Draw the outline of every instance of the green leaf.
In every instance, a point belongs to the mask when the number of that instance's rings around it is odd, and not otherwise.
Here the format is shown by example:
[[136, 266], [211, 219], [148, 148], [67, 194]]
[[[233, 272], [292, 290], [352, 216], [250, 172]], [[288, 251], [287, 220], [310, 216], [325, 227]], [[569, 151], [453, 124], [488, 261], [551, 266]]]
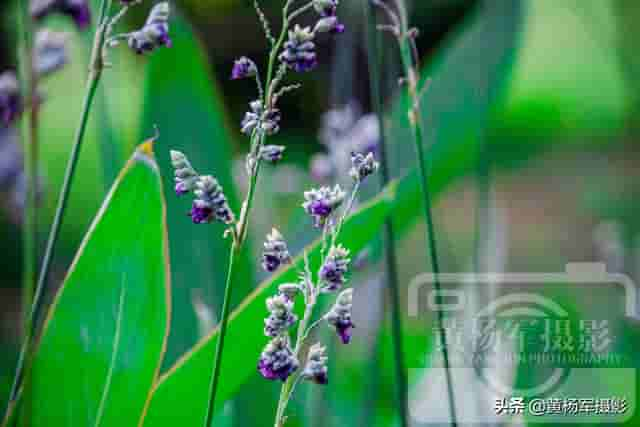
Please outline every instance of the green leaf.
[[[200, 339], [198, 322], [192, 301], [197, 294], [217, 315], [224, 287], [229, 248], [229, 242], [221, 237], [225, 227], [218, 224], [208, 226], [194, 225], [186, 214], [190, 208], [189, 197], [178, 198], [174, 192], [173, 174], [169, 154], [170, 149], [182, 151], [187, 155], [198, 172], [215, 176], [222, 185], [234, 211], [240, 212], [231, 171], [232, 157], [231, 138], [224, 122], [223, 107], [219, 99], [219, 89], [210, 76], [210, 68], [204, 48], [188, 23], [180, 15], [176, 15], [171, 24], [171, 32], [174, 48], [159, 50], [150, 57], [147, 68], [143, 122], [146, 132], [152, 132], [153, 124], [158, 124], [161, 137], [156, 145], [158, 160], [163, 177], [168, 209], [168, 225], [172, 258], [173, 307], [174, 313], [168, 347], [164, 365], [168, 367]], [[240, 258], [240, 268], [234, 292], [234, 304], [242, 300], [253, 287], [253, 268], [245, 251]]]
[[[304, 260], [299, 255], [294, 261], [293, 265], [280, 271], [258, 287], [232, 314], [227, 333], [225, 350], [222, 362], [220, 386], [218, 393], [217, 408], [236, 393], [241, 385], [251, 378], [258, 375], [256, 367], [260, 353], [267, 341], [263, 334], [263, 320], [266, 314], [265, 300], [268, 296], [277, 292], [277, 287], [284, 282], [296, 281]], [[218, 337], [216, 328], [210, 336], [200, 342], [163, 376], [154, 391], [150, 405], [143, 426], [150, 427], [185, 425], [201, 425], [205, 415], [213, 355]], [[377, 235], [378, 230], [394, 204], [396, 187], [394, 182], [387, 190], [367, 204], [347, 220], [340, 238], [341, 243], [355, 254]], [[308, 248], [312, 270], [318, 267], [319, 257], [319, 242], [317, 241]]]
[[149, 392], [158, 375], [168, 333], [170, 304], [169, 260], [166, 227], [166, 212], [159, 171], [149, 142], [140, 146], [120, 174], [93, 222], [47, 315], [30, 374], [26, 379], [26, 391], [22, 396], [19, 414], [20, 425], [39, 426], [109, 426], [134, 425], [139, 420], [149, 397]]

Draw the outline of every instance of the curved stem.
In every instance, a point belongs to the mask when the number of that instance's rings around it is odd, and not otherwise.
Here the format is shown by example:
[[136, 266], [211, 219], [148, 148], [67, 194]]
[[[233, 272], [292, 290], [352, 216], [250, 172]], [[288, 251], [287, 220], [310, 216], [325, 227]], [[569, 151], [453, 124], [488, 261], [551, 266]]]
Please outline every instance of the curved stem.
[[30, 358], [31, 344], [35, 330], [35, 322], [41, 307], [43, 290], [47, 280], [53, 256], [62, 224], [83, 141], [92, 105], [103, 70], [102, 53], [106, 28], [104, 20], [110, 7], [110, 0], [102, 0], [101, 7], [101, 19], [96, 30], [92, 51], [90, 69], [87, 84], [87, 89], [79, 122], [60, 193], [54, 218], [49, 235], [41, 268], [28, 317], [29, 329], [25, 331], [25, 335], [19, 356], [13, 383], [11, 388], [8, 405], [15, 400], [23, 380], [25, 367]]

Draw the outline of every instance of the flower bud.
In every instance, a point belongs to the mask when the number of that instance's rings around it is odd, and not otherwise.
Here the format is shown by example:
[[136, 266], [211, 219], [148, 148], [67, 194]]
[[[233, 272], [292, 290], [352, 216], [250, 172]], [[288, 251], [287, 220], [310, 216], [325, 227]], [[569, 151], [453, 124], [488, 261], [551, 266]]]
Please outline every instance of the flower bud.
[[366, 156], [360, 153], [353, 152], [351, 155], [351, 160], [352, 166], [349, 172], [350, 176], [357, 182], [362, 182], [365, 178], [374, 173], [378, 170], [379, 166], [378, 162], [375, 159], [373, 153], [369, 152]]
[[307, 358], [307, 362], [301, 375], [304, 379], [309, 380], [315, 383], [324, 385], [328, 384], [328, 369], [326, 365], [328, 359], [326, 355], [326, 348], [319, 343], [316, 343], [310, 347]]
[[293, 30], [289, 30], [289, 38], [283, 47], [283, 51], [278, 58], [295, 72], [305, 72], [310, 71], [316, 67], [317, 63], [316, 52], [315, 54], [314, 33], [309, 26], [303, 28], [296, 24]]
[[175, 191], [177, 195], [182, 195], [194, 190], [196, 186], [199, 176], [198, 174], [191, 165], [186, 155], [178, 151], [172, 150], [170, 152], [172, 165], [174, 169]]
[[243, 79], [256, 76], [257, 74], [257, 67], [255, 63], [250, 59], [243, 56], [234, 62], [234, 67], [233, 65], [231, 79], [234, 80]]
[[338, 245], [331, 248], [320, 270], [319, 275], [323, 285], [322, 290], [325, 292], [332, 292], [338, 289], [348, 281], [345, 276], [348, 271], [348, 266], [350, 262], [349, 251], [342, 246]]
[[352, 335], [352, 329], [355, 327], [351, 320], [352, 314], [352, 303], [353, 289], [349, 288], [341, 292], [337, 298], [335, 304], [326, 316], [328, 323], [334, 327], [343, 344], [347, 344], [350, 342]]
[[260, 153], [261, 158], [266, 161], [272, 163], [277, 163], [282, 159], [284, 151], [286, 150], [286, 146], [274, 145], [266, 145], [261, 148]]
[[168, 33], [169, 27], [168, 23], [169, 15], [169, 5], [166, 1], [155, 5], [151, 11], [144, 26], [139, 30], [131, 33], [128, 38], [128, 44], [130, 48], [134, 50], [137, 54], [141, 54], [152, 51], [161, 46], [171, 47], [172, 43]]
[[270, 315], [265, 320], [264, 335], [271, 337], [275, 337], [284, 333], [286, 333], [289, 328], [294, 325], [297, 320], [297, 316], [293, 312], [294, 303], [286, 294], [279, 294], [278, 295], [268, 298], [266, 302]]
[[272, 272], [278, 269], [283, 264], [291, 263], [291, 257], [286, 242], [283, 237], [277, 229], [273, 228], [270, 234], [267, 235], [267, 239], [264, 244], [264, 248], [262, 264], [263, 269], [268, 272]]
[[258, 369], [262, 376], [267, 379], [272, 380], [278, 379], [284, 382], [298, 369], [299, 363], [294, 354], [290, 346], [288, 337], [284, 336], [279, 336], [270, 341], [266, 346], [261, 354], [258, 365]]
[[316, 227], [323, 227], [327, 219], [342, 203], [346, 194], [341, 189], [339, 185], [337, 185], [332, 189], [329, 187], [322, 187], [318, 190], [314, 189], [304, 193], [305, 202], [302, 205], [306, 212], [312, 216]]
[[234, 216], [228, 204], [222, 188], [216, 179], [211, 176], [202, 176], [198, 178], [194, 192], [196, 198], [193, 202], [192, 208], [190, 214], [194, 224], [209, 223], [215, 219], [228, 225], [234, 221]]
[[277, 109], [264, 110], [261, 100], [255, 100], [250, 103], [250, 110], [245, 115], [241, 123], [241, 132], [248, 135], [252, 133], [256, 130], [267, 135], [273, 135], [279, 131], [279, 122], [281, 118], [279, 110]]

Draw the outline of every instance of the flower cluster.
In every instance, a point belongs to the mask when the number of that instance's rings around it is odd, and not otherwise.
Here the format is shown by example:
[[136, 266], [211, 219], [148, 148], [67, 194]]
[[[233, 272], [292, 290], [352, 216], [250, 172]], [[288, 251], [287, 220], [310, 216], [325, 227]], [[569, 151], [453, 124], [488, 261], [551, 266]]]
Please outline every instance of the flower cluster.
[[[296, 283], [284, 283], [278, 286], [277, 294], [267, 299], [268, 316], [265, 320], [264, 335], [270, 338], [259, 359], [258, 370], [266, 379], [287, 381], [298, 372], [302, 352], [306, 346], [305, 341], [314, 327], [323, 323], [334, 329], [341, 342], [347, 345], [351, 340], [354, 327], [352, 320], [353, 288], [344, 289], [351, 260], [349, 251], [338, 242], [341, 228], [352, 207], [360, 182], [376, 170], [374, 155], [370, 153], [366, 155], [352, 155], [352, 167], [357, 173], [348, 204], [341, 210], [346, 194], [338, 185], [305, 192], [303, 208], [313, 219], [315, 225], [323, 225], [323, 240], [318, 271], [313, 275], [308, 255], [304, 255], [304, 268], [299, 272], [300, 280]], [[297, 378], [319, 384], [327, 384], [329, 380], [328, 374], [326, 348], [319, 343], [315, 343], [307, 348], [306, 361]], [[286, 242], [280, 233], [275, 230], [266, 238], [263, 265], [267, 271], [274, 271], [282, 262], [282, 257], [291, 262]], [[333, 305], [328, 312], [314, 322], [310, 323], [316, 304], [322, 295], [334, 295], [339, 292]], [[295, 299], [301, 297], [304, 303], [304, 316], [298, 317], [294, 311]], [[297, 339], [292, 342], [291, 331], [295, 326]]]
[[316, 11], [321, 17], [321, 18], [316, 25], [315, 30], [319, 32], [342, 33], [345, 31], [345, 26], [339, 22], [336, 13], [337, 12], [338, 0], [314, 0], [313, 5]]
[[134, 50], [137, 54], [142, 54], [154, 51], [157, 48], [162, 46], [171, 47], [172, 43], [168, 33], [169, 29], [168, 23], [169, 15], [169, 4], [165, 1], [154, 6], [150, 12], [144, 26], [140, 29], [129, 34], [127, 42], [130, 48]]
[[312, 216], [315, 226], [319, 228], [324, 226], [327, 220], [331, 215], [343, 202], [346, 194], [340, 187], [338, 184], [334, 188], [326, 187], [322, 187], [319, 189], [313, 189], [304, 193], [305, 202], [302, 205], [306, 212]]
[[278, 230], [274, 228], [271, 233], [267, 235], [267, 239], [264, 244], [264, 251], [262, 257], [262, 266], [265, 271], [269, 272], [273, 272], [279, 268], [283, 264], [291, 263], [291, 257], [289, 253], [287, 245], [283, 237]]
[[374, 173], [378, 170], [379, 166], [378, 162], [374, 159], [373, 153], [369, 153], [366, 155], [359, 153], [354, 152], [351, 155], [352, 166], [349, 172], [350, 176], [357, 182], [362, 182], [365, 178]]
[[301, 27], [297, 24], [293, 30], [289, 30], [289, 36], [288, 40], [284, 45], [284, 49], [279, 58], [284, 63], [291, 69], [297, 72], [305, 72], [310, 71], [316, 67], [317, 63], [314, 40], [315, 34], [310, 27]]
[[337, 333], [344, 344], [348, 344], [351, 340], [352, 334], [352, 329], [355, 327], [351, 320], [352, 304], [352, 299], [353, 289], [349, 288], [340, 293], [333, 307], [326, 317], [328, 323], [334, 327]]
[[264, 334], [269, 337], [276, 337], [280, 335], [289, 328], [294, 325], [297, 320], [297, 316], [293, 312], [293, 308], [294, 304], [291, 298], [286, 294], [278, 294], [269, 298], [268, 298], [266, 303], [270, 314], [265, 320]]
[[258, 100], [250, 102], [250, 111], [247, 112], [241, 124], [241, 131], [245, 134], [251, 134], [257, 129], [261, 134], [272, 135], [278, 132], [280, 128], [279, 124], [281, 117], [279, 110], [275, 108], [265, 110], [262, 101]]
[[[264, 89], [261, 81], [260, 72], [255, 62], [250, 58], [243, 56], [234, 61], [231, 73], [231, 80], [237, 80], [251, 78], [256, 80], [260, 97], [250, 103], [250, 109], [245, 115], [241, 124], [242, 133], [261, 139], [264, 135], [273, 135], [279, 131], [281, 116], [276, 104], [282, 95], [299, 87], [299, 85], [292, 85], [280, 87], [288, 70], [300, 73], [311, 71], [317, 66], [318, 62], [315, 39], [317, 34], [326, 32], [334, 34], [344, 32], [345, 26], [338, 21], [337, 14], [338, 0], [311, 0], [307, 5], [290, 14], [286, 8], [285, 12], [287, 25], [282, 30], [282, 36], [287, 35], [287, 39], [281, 47], [282, 38], [277, 42], [273, 37], [266, 17], [255, 3], [260, 20], [264, 26], [265, 32], [273, 47], [272, 58], [276, 55], [281, 64], [272, 80], [271, 69]], [[289, 20], [310, 9], [314, 9], [320, 17], [313, 27], [296, 24], [292, 27], [288, 26]], [[255, 158], [250, 159], [249, 163], [254, 163], [257, 156], [280, 160], [283, 150], [275, 151], [249, 153]]]
[[222, 187], [214, 177], [209, 175], [199, 175], [192, 166], [186, 155], [178, 151], [173, 150], [170, 152], [172, 165], [174, 169], [175, 191], [177, 195], [183, 195], [193, 191], [194, 197], [189, 214], [195, 224], [211, 223], [214, 219], [229, 225], [234, 222], [235, 218], [224, 193]]
[[320, 270], [319, 276], [322, 284], [322, 290], [325, 292], [332, 292], [338, 290], [345, 284], [347, 280], [345, 276], [348, 271], [348, 267], [351, 260], [349, 258], [349, 251], [345, 249], [342, 245], [338, 245], [331, 248]]
[[263, 376], [267, 379], [274, 380], [278, 379], [282, 381], [286, 381], [290, 375], [294, 373], [299, 368], [299, 363], [292, 350], [287, 336], [278, 336], [267, 344], [260, 357], [258, 365], [258, 369]]

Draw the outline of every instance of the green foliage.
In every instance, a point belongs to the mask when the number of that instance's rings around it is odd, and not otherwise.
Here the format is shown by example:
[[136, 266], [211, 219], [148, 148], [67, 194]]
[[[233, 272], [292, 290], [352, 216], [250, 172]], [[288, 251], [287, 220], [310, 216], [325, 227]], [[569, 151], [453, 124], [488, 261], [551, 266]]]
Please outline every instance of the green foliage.
[[[302, 256], [298, 256], [291, 267], [284, 268], [258, 287], [238, 308], [231, 316], [226, 338], [229, 343], [225, 350], [222, 362], [221, 379], [218, 392], [218, 407], [237, 392], [240, 386], [249, 379], [259, 375], [256, 368], [260, 353], [266, 342], [263, 332], [263, 321], [266, 312], [265, 303], [266, 298], [276, 292], [279, 284], [296, 281], [303, 262]], [[202, 341], [163, 376], [153, 393], [151, 403], [144, 423], [146, 427], [172, 426], [178, 423], [190, 425], [200, 425], [204, 420], [211, 369], [211, 362], [217, 341], [217, 329], [212, 334]], [[360, 250], [372, 239], [395, 204], [396, 185], [394, 183], [381, 194], [348, 219], [344, 226], [340, 241], [355, 254]], [[308, 248], [312, 272], [318, 268], [320, 245], [318, 240]]]
[[166, 226], [166, 211], [158, 167], [153, 157], [151, 143], [147, 142], [139, 148], [120, 174], [93, 222], [49, 311], [31, 369], [27, 374], [19, 408], [19, 425], [41, 426], [60, 425], [134, 425], [143, 412], [152, 384], [156, 381], [168, 334], [170, 305], [169, 259]]
[[[210, 68], [204, 48], [190, 26], [181, 16], [177, 15], [172, 22], [171, 35], [175, 48], [159, 50], [149, 58], [145, 80], [143, 127], [149, 133], [156, 123], [162, 136], [157, 144], [158, 160], [163, 177], [168, 209], [168, 223], [172, 261], [173, 303], [174, 313], [165, 365], [172, 363], [200, 338], [197, 317], [191, 300], [197, 292], [216, 316], [224, 287], [230, 242], [222, 238], [223, 227], [217, 224], [212, 226], [194, 225], [186, 215], [191, 206], [188, 196], [179, 199], [174, 193], [173, 170], [170, 163], [169, 150], [175, 149], [186, 153], [199, 173], [214, 175], [224, 188], [232, 208], [238, 214], [239, 206], [231, 171], [233, 157], [230, 132], [225, 128], [223, 109], [218, 96], [218, 89], [210, 75]], [[242, 300], [252, 287], [253, 270], [246, 252], [241, 257], [234, 294], [236, 302]]]

